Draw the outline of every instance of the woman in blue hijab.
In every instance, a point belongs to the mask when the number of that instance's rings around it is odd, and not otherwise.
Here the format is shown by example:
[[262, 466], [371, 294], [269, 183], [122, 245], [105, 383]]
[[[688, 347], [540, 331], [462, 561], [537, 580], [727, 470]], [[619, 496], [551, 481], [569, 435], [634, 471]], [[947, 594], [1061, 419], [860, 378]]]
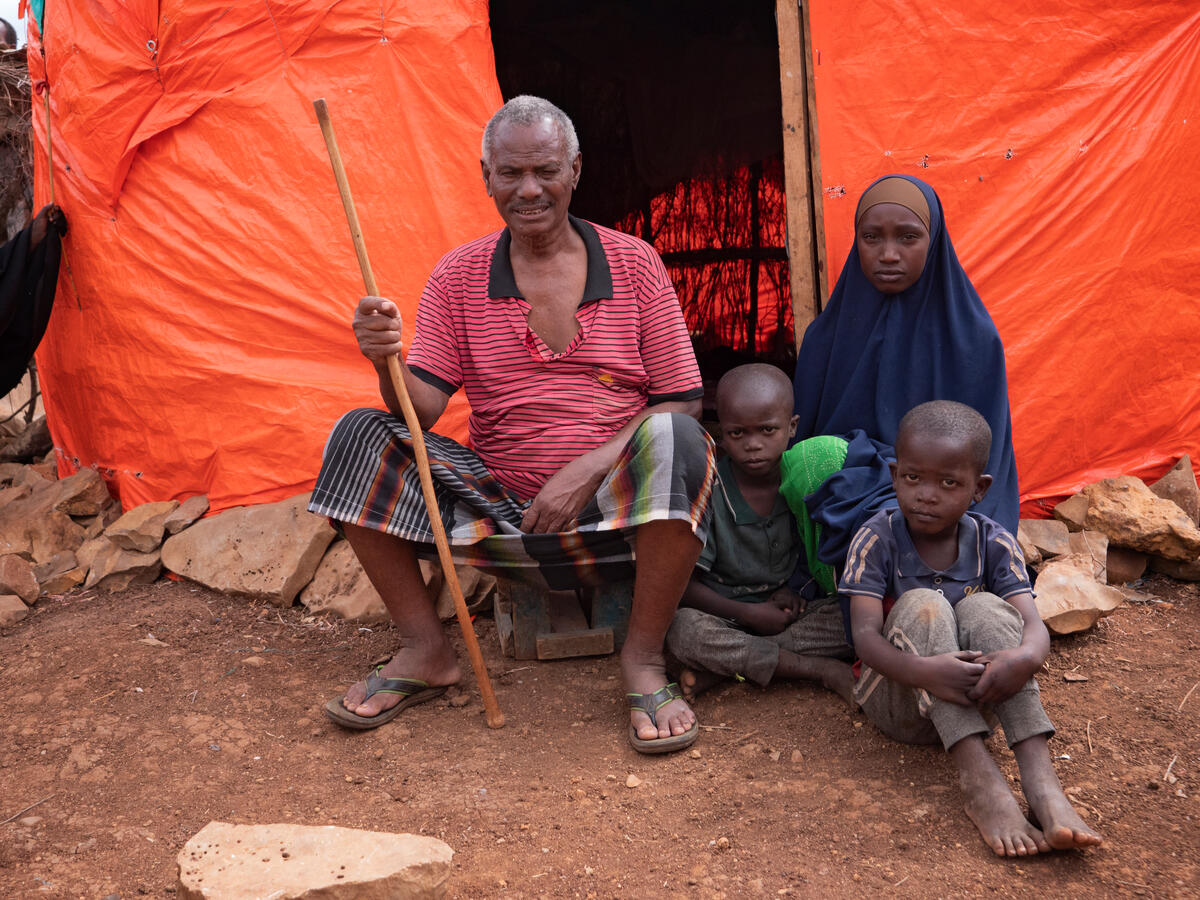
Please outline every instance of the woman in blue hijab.
[[929, 185], [910, 176], [890, 175], [875, 181], [861, 196], [855, 215], [855, 242], [825, 310], [808, 326], [799, 351], [794, 382], [797, 441], [821, 435], [841, 435], [849, 441], [843, 468], [806, 496], [808, 511], [822, 528], [821, 559], [838, 563], [853, 532], [870, 513], [889, 503], [889, 484], [880, 483], [900, 419], [911, 408], [930, 399], [949, 399], [967, 404], [983, 415], [992, 429], [992, 445], [987, 471], [995, 479], [986, 497], [973, 508], [1015, 533], [1019, 518], [1017, 473], [1013, 454], [1003, 346], [992, 320], [958, 260], [946, 229], [940, 200]]

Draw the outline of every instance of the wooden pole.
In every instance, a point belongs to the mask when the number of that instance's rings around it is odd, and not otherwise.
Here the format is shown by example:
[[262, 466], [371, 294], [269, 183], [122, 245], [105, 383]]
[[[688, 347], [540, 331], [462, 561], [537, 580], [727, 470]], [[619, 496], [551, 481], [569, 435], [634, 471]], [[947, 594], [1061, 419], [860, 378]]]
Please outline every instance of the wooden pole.
[[[387, 358], [388, 373], [412, 439], [414, 454], [427, 511], [446, 583], [451, 588], [458, 620], [482, 697], [488, 726], [492, 728], [502, 728], [505, 720], [497, 702], [456, 573], [435, 493], [421, 426], [404, 382], [399, 354]], [[326, 103], [323, 98], [313, 102], [342, 200], [364, 283], [368, 296], [380, 296], [370, 265], [363, 237]]]
[[808, 12], [801, 7], [801, 0], [775, 0], [780, 67], [785, 189], [787, 204], [787, 242], [795, 337], [798, 346], [807, 326], [819, 312], [826, 293], [823, 222], [819, 168], [814, 171], [814, 163], [817, 159], [815, 110], [806, 22]]

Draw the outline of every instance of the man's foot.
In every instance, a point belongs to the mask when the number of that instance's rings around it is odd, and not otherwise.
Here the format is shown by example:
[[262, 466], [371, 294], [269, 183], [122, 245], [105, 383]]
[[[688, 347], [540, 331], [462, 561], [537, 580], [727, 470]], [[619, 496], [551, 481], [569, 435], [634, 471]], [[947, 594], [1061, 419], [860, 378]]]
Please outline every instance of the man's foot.
[[[696, 716], [682, 696], [664, 704], [655, 711], [656, 727], [647, 713], [639, 709], [630, 709], [631, 725], [640, 740], [664, 739], [685, 734], [697, 724]], [[623, 652], [620, 661], [622, 677], [626, 692], [649, 695], [661, 690], [668, 682], [664, 662], [660, 654], [657, 659], [642, 659]]]
[[[457, 660], [452, 648], [447, 642], [440, 646], [429, 648], [405, 647], [400, 649], [378, 674], [384, 677], [413, 679], [426, 682], [431, 688], [455, 684], [462, 677]], [[341, 704], [349, 711], [363, 717], [373, 717], [401, 702], [404, 698], [398, 694], [379, 692], [364, 700], [367, 691], [365, 679], [349, 687]]]
[[701, 669], [681, 668], [677, 679], [684, 699], [689, 704], [695, 701], [696, 697], [725, 680], [723, 676]]

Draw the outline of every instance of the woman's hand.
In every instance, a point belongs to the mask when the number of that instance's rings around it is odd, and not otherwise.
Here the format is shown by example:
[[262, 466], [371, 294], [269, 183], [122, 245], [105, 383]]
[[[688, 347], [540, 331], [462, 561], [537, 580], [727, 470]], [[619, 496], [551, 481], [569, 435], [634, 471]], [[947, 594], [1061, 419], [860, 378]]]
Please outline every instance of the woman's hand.
[[389, 299], [369, 296], [361, 299], [354, 315], [353, 327], [360, 351], [378, 368], [384, 366], [388, 357], [401, 353], [402, 320], [398, 308]]

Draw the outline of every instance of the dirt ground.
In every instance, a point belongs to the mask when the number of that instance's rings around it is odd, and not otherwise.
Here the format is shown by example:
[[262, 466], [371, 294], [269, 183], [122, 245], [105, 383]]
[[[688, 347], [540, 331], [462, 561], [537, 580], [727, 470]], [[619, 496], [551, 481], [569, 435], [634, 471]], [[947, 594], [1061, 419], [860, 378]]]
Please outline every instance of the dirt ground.
[[[326, 722], [320, 706], [388, 653], [395, 635], [232, 599], [186, 583], [161, 582], [115, 595], [79, 592], [40, 601], [33, 615], [0, 635], [0, 819], [16, 816], [0, 827], [0, 898], [173, 895], [177, 852], [206, 822], [327, 824], [438, 836], [456, 851], [450, 894], [461, 897], [1021, 896], [1200, 896], [1200, 661], [1200, 590], [1155, 576], [1142, 587], [1157, 600], [1120, 610], [1087, 635], [1055, 640], [1042, 685], [1047, 709], [1060, 731], [1052, 746], [1064, 787], [1108, 841], [1102, 849], [1009, 861], [994, 858], [963, 814], [950, 762], [943, 751], [892, 744], [832, 695], [806, 685], [728, 686], [701, 697], [696, 709], [706, 727], [694, 754], [644, 758], [629, 748], [615, 658], [520, 663], [500, 656], [492, 621], [481, 617], [476, 625], [508, 727], [488, 730], [471, 676], [459, 696], [416, 708], [377, 731], [351, 735]], [[1017, 775], [1010, 754], [996, 737], [990, 743], [1010, 777]]]

